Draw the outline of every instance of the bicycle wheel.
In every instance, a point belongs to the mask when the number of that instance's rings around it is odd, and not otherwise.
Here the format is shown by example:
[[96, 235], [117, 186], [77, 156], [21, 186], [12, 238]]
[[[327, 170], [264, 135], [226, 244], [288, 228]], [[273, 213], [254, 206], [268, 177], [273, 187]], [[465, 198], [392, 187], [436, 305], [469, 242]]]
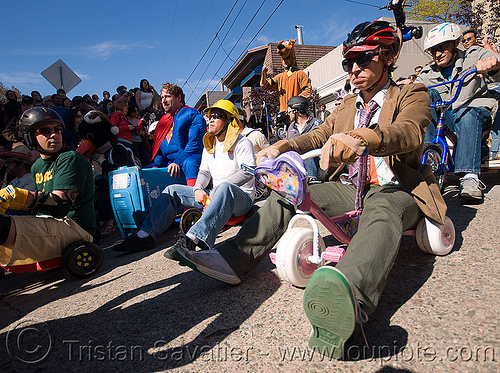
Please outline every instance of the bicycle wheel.
[[446, 179], [446, 164], [442, 174], [439, 173], [439, 167], [443, 151], [441, 145], [429, 143], [424, 143], [423, 155], [427, 154], [426, 164], [430, 166], [436, 178], [437, 184], [441, 192]]
[[[281, 239], [276, 252], [276, 264], [279, 276], [283, 280], [291, 283], [295, 286], [303, 288], [306, 286], [313, 273], [319, 268], [319, 264], [310, 263], [306, 258], [313, 253], [313, 230], [309, 228], [296, 228], [298, 227], [287, 230]], [[323, 239], [319, 237], [319, 255], [325, 250], [325, 245]]]

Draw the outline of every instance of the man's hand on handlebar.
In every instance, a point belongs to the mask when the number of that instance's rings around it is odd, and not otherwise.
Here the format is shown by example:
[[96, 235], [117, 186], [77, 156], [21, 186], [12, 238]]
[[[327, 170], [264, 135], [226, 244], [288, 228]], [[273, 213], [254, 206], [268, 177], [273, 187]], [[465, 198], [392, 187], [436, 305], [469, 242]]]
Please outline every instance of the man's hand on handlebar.
[[270, 146], [258, 152], [256, 156], [256, 164], [259, 165], [262, 159], [265, 158], [274, 159], [278, 157], [281, 154], [278, 148], [273, 145]]
[[476, 66], [478, 75], [479, 74], [483, 74], [487, 72], [492, 70], [496, 70], [500, 69], [500, 61], [495, 57], [491, 56], [481, 60], [477, 61]]
[[344, 133], [338, 133], [331, 136], [325, 144], [322, 149], [320, 161], [320, 167], [324, 170], [328, 170], [331, 164], [336, 164], [341, 163], [348, 164], [352, 164], [362, 155], [366, 148], [366, 146], [363, 140], [356, 138]]

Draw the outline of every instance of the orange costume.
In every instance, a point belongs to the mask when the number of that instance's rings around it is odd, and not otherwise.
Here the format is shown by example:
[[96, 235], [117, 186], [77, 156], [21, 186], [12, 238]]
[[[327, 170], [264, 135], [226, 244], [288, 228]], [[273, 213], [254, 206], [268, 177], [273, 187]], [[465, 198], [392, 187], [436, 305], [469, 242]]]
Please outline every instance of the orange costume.
[[298, 69], [295, 53], [294, 46], [296, 39], [292, 39], [288, 41], [279, 41], [277, 49], [279, 55], [284, 59], [289, 57], [291, 61], [289, 67], [282, 61], [285, 71], [272, 78], [267, 79], [265, 82], [261, 82], [261, 88], [270, 90], [273, 89], [278, 90], [280, 101], [280, 111], [287, 111], [287, 101], [294, 96], [302, 96], [306, 98], [310, 97], [312, 92], [311, 85], [308, 77], [304, 71]]

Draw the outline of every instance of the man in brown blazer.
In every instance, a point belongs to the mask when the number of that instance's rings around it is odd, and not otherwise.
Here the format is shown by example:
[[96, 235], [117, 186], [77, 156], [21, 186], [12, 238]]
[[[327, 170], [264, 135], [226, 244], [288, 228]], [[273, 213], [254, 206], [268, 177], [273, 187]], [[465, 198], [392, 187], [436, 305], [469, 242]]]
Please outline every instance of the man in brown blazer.
[[[263, 157], [274, 158], [286, 151], [293, 150], [302, 153], [322, 147], [321, 167], [327, 171], [329, 181], [307, 187], [312, 198], [330, 217], [354, 210], [357, 203], [362, 204], [359, 226], [346, 251], [336, 267], [324, 266], [316, 271], [307, 285], [304, 297], [304, 309], [314, 329], [308, 345], [339, 359], [344, 356], [344, 343], [352, 334], [361, 314], [374, 312], [399, 248], [402, 232], [415, 226], [424, 215], [434, 222], [443, 224], [446, 212], [446, 205], [438, 189], [430, 169], [420, 165], [424, 135], [431, 118], [429, 94], [425, 86], [420, 84], [398, 86], [388, 77], [393, 70], [400, 44], [397, 34], [386, 21], [360, 23], [349, 35], [343, 46], [344, 60], [342, 64], [351, 81], [361, 92], [357, 95], [348, 95], [323, 123], [308, 133], [290, 140], [282, 140], [257, 154], [257, 164]], [[223, 242], [208, 252], [179, 252], [185, 263], [208, 276], [233, 284], [237, 283], [267, 255], [287, 229], [287, 224], [295, 213], [295, 207], [276, 193], [271, 193], [265, 204], [244, 224], [236, 236]], [[367, 149], [369, 154], [367, 180], [364, 188], [358, 186], [359, 196], [356, 200], [358, 180], [354, 171], [350, 178], [353, 186], [335, 181], [347, 167], [356, 165], [360, 157]], [[362, 121], [369, 109], [371, 117]]]

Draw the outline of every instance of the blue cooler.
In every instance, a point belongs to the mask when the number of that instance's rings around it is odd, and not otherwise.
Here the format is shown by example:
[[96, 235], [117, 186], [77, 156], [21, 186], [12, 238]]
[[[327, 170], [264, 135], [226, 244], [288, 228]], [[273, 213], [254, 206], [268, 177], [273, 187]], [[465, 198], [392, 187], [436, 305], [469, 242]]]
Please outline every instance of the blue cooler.
[[141, 225], [154, 203], [160, 196], [165, 187], [172, 184], [187, 184], [184, 176], [175, 179], [171, 177], [166, 168], [155, 168], [141, 169], [138, 167], [120, 167], [119, 169], [109, 173], [108, 181], [109, 181], [111, 203], [116, 223], [122, 237], [124, 238], [129, 235], [132, 231], [137, 230]]

